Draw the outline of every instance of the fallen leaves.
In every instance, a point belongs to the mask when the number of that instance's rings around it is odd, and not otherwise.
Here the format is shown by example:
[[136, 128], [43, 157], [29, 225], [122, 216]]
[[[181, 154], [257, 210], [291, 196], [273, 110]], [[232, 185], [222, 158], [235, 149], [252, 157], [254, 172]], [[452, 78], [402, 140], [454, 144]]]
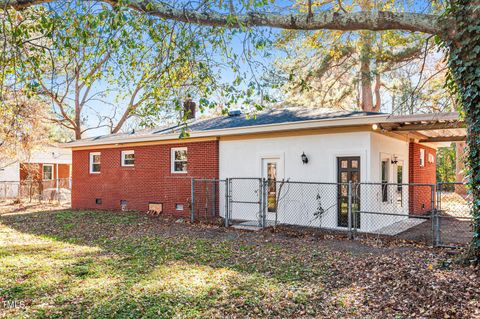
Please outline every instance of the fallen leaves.
[[0, 294], [3, 298], [27, 300], [29, 305], [25, 310], [0, 309], [0, 315], [10, 318], [27, 316], [41, 318], [57, 317], [126, 318], [402, 318], [480, 318], [480, 276], [477, 269], [452, 264], [448, 251], [403, 242], [349, 241], [329, 234], [327, 238], [299, 233], [265, 232], [249, 233], [203, 224], [177, 223], [175, 219], [155, 218], [131, 212], [76, 211], [28, 207], [14, 213], [12, 208], [0, 208], [0, 262]]

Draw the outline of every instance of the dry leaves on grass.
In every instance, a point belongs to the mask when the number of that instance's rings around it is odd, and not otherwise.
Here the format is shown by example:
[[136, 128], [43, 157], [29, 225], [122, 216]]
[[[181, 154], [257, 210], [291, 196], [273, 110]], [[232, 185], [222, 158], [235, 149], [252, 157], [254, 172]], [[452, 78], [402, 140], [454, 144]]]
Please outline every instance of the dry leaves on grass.
[[[479, 271], [446, 262], [451, 257], [444, 251], [406, 242], [352, 241], [331, 235], [325, 237], [289, 232], [241, 232], [211, 225], [182, 223], [159, 217], [154, 218], [133, 212], [114, 212], [55, 210], [39, 210], [32, 207], [14, 212], [11, 206], [0, 218], [0, 226], [4, 228], [4, 235], [10, 234], [0, 257], [0, 263], [19, 265], [17, 275], [0, 271], [0, 279], [9, 280], [9, 287], [1, 287], [14, 297], [33, 301], [27, 313], [33, 317], [152, 318], [176, 316], [182, 318], [479, 318]], [[39, 267], [47, 267], [53, 281], [61, 280], [63, 286], [51, 285], [43, 290], [33, 289], [39, 285], [35, 280]], [[18, 248], [34, 246], [36, 241], [49, 242], [51, 250], [46, 250], [37, 243], [37, 251]], [[42, 304], [48, 305], [47, 310], [38, 310]], [[20, 317], [21, 313], [11, 313]]]

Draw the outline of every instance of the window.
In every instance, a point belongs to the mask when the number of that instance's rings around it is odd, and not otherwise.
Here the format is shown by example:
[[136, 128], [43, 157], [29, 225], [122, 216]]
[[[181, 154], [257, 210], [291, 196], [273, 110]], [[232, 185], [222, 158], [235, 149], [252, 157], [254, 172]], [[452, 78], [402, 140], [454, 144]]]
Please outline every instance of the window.
[[187, 171], [187, 148], [172, 148], [171, 153], [171, 172], [174, 173], [186, 173]]
[[125, 151], [122, 151], [121, 154], [121, 165], [124, 166], [129, 167], [134, 166], [135, 160], [135, 155], [133, 150], [129, 150]]
[[267, 165], [267, 179], [268, 183], [267, 192], [267, 206], [268, 212], [276, 212], [277, 210], [277, 186], [276, 182], [277, 174], [277, 163], [275, 162], [268, 162]]
[[397, 164], [397, 177], [396, 175], [397, 181], [397, 206], [399, 207], [403, 207], [403, 184], [402, 186], [403, 180], [403, 162], [401, 161], [400, 160]]
[[382, 160], [381, 167], [381, 171], [382, 191], [382, 202], [387, 202], [388, 200], [388, 160]]
[[400, 191], [402, 190], [403, 184], [402, 186], [403, 180], [403, 162], [399, 162], [397, 165], [397, 190]]
[[95, 201], [96, 205], [101, 205], [102, 203], [102, 199], [100, 198], [96, 198]]
[[183, 211], [184, 207], [183, 204], [178, 204], [178, 202], [175, 206], [175, 209], [178, 211]]
[[420, 149], [420, 167], [424, 167], [425, 165], [425, 149]]
[[42, 179], [45, 180], [53, 180], [53, 164], [43, 164], [43, 170]]
[[100, 173], [101, 165], [101, 153], [99, 152], [93, 152], [95, 153], [90, 153], [90, 173]]

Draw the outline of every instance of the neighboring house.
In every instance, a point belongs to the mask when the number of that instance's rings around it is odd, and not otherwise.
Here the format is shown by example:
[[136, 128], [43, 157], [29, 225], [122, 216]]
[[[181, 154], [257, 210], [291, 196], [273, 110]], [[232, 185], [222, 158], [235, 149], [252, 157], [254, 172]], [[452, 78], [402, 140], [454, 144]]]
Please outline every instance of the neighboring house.
[[[392, 116], [387, 114], [358, 112], [328, 112], [318, 109], [289, 108], [262, 112], [249, 119], [244, 115], [234, 112], [227, 116], [203, 120], [191, 120], [187, 126], [191, 137], [178, 139], [182, 128], [177, 126], [156, 128], [124, 134], [115, 134], [80, 140], [67, 144], [73, 151], [73, 163], [72, 208], [85, 208], [117, 209], [125, 205], [130, 209], [147, 210], [150, 203], [162, 203], [164, 212], [180, 215], [187, 215], [191, 193], [190, 178], [221, 179], [239, 177], [261, 177], [278, 180], [332, 182], [364, 181], [390, 183], [435, 183], [435, 155], [440, 142], [464, 139], [465, 131], [456, 113], [403, 116]], [[413, 192], [398, 187], [402, 193], [399, 213], [423, 214], [428, 212], [432, 198], [430, 191]], [[393, 205], [385, 192], [375, 204], [365, 197], [360, 204], [364, 208], [370, 205]], [[246, 220], [259, 213], [252, 205], [245, 205], [243, 213]], [[340, 195], [331, 193], [331, 200], [341, 202], [347, 200]], [[335, 227], [345, 227], [339, 218], [332, 221]], [[221, 196], [219, 205], [220, 215], [224, 214]], [[308, 163], [302, 162], [302, 154], [308, 158]], [[343, 216], [347, 212], [339, 209], [338, 214]]]
[[71, 165], [71, 150], [54, 146], [45, 146], [33, 152], [28, 158], [21, 158], [13, 159], [0, 165], [0, 198], [11, 198], [25, 195], [25, 187], [33, 185], [35, 192], [43, 192], [52, 189], [70, 189]]

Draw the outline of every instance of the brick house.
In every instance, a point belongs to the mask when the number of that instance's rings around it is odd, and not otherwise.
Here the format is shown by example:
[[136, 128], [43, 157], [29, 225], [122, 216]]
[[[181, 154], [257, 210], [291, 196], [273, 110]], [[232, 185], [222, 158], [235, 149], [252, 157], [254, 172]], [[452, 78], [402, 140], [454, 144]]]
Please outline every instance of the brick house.
[[[465, 132], [456, 113], [398, 116], [380, 113], [352, 112], [335, 112], [318, 109], [287, 108], [270, 110], [258, 113], [253, 119], [235, 111], [226, 116], [207, 119], [188, 119], [189, 138], [179, 138], [183, 126], [160, 127], [129, 133], [108, 135], [72, 142], [65, 145], [72, 149], [73, 163], [72, 208], [118, 209], [122, 207], [139, 210], [147, 210], [151, 204], [161, 204], [163, 212], [180, 216], [188, 216], [192, 178], [222, 179], [236, 177], [261, 177], [278, 180], [331, 182], [364, 181], [388, 184], [424, 183], [433, 185], [436, 181], [436, 149], [446, 141], [443, 131], [454, 128], [450, 136], [452, 140], [464, 139]], [[401, 212], [411, 214], [425, 214], [431, 209], [432, 195], [429, 188], [405, 191], [399, 186], [397, 191], [380, 191], [378, 197], [379, 205], [394, 205], [396, 193], [402, 194]], [[188, 104], [188, 113], [195, 114], [194, 106]], [[302, 162], [305, 155], [307, 162]]]
[[24, 197], [27, 187], [30, 193], [33, 187], [36, 193], [40, 194], [52, 190], [59, 191], [60, 189], [65, 190], [70, 189], [71, 166], [71, 150], [58, 147], [54, 145], [44, 145], [30, 154], [30, 156], [20, 156], [5, 163], [0, 163], [0, 198], [5, 198]]

